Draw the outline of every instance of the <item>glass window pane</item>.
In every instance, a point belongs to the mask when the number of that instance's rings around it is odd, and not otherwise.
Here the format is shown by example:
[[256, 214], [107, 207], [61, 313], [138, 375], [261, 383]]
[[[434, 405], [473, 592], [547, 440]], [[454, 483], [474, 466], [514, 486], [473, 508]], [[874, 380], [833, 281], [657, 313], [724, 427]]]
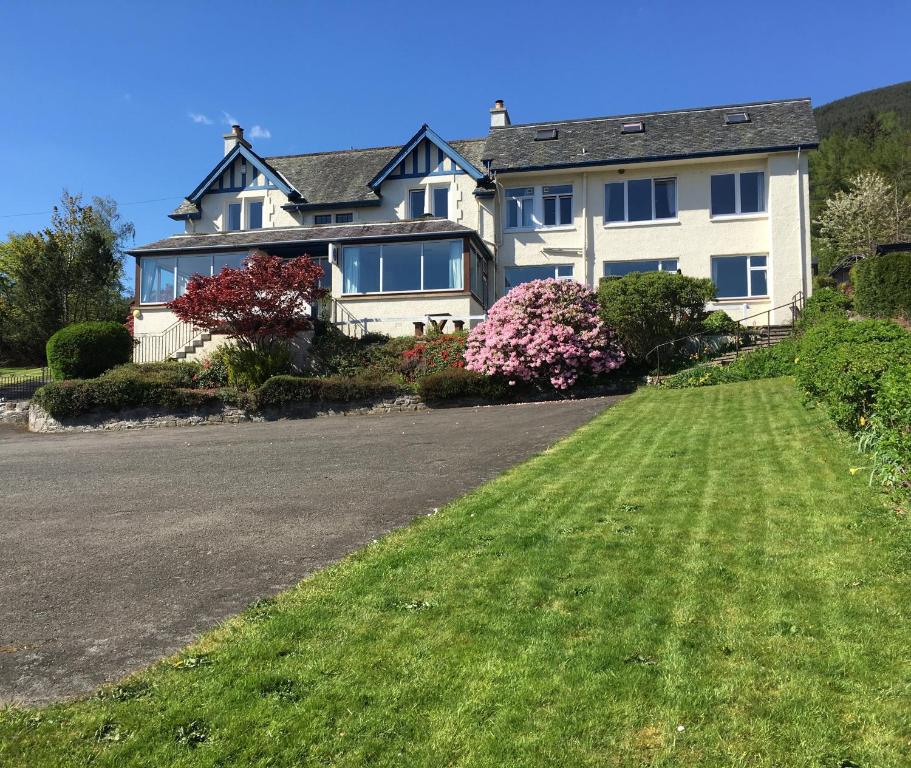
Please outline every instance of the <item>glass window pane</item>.
[[655, 207], [655, 215], [656, 219], [666, 219], [676, 217], [676, 179], [656, 179], [654, 183]]
[[552, 185], [544, 186], [542, 191], [544, 195], [559, 195], [572, 194], [573, 188], [572, 184], [565, 184], [563, 185]]
[[749, 296], [747, 274], [747, 256], [737, 256], [735, 257], [712, 257], [712, 277], [719, 298], [729, 298], [744, 297]]
[[241, 269], [243, 260], [247, 256], [247, 252], [234, 252], [236, 253], [218, 254], [213, 255], [213, 274], [219, 274], [224, 267], [228, 267], [234, 269]]
[[764, 211], [764, 174], [761, 172], [749, 172], [740, 174], [741, 196], [741, 213], [752, 213]]
[[541, 280], [555, 277], [556, 273], [555, 265], [535, 265], [533, 266], [507, 267], [505, 270], [505, 280], [507, 290], [520, 284], [534, 280]]
[[514, 188], [506, 190], [505, 194], [507, 198], [513, 198], [532, 197], [534, 194], [534, 189], [530, 187], [526, 188]]
[[642, 180], [635, 180], [628, 182], [628, 221], [642, 221], [652, 219], [652, 182], [649, 178]]
[[177, 296], [181, 295], [186, 292], [187, 286], [191, 278], [195, 275], [209, 276], [211, 268], [211, 256], [206, 255], [204, 256], [181, 256], [178, 258], [177, 271]]
[[314, 221], [315, 225], [322, 225], [331, 224], [332, 220], [331, 214], [318, 214], [314, 216]]
[[521, 218], [522, 222], [522, 227], [529, 228], [533, 226], [533, 217], [532, 217], [534, 206], [533, 198], [524, 198], [521, 202], [521, 210], [522, 214]]
[[425, 196], [423, 188], [420, 190], [412, 190], [409, 192], [410, 218], [416, 218], [424, 214], [424, 200]]
[[433, 191], [433, 208], [434, 216], [442, 218], [448, 218], [448, 202], [449, 192], [448, 188], [435, 188]]
[[380, 288], [380, 276], [379, 272], [380, 260], [380, 246], [362, 246], [358, 247], [344, 247], [343, 252], [343, 289], [345, 293], [359, 293], [378, 292]]
[[462, 288], [463, 280], [463, 266], [462, 241], [433, 241], [424, 243], [423, 247], [424, 269], [424, 290], [457, 290]]
[[559, 198], [560, 210], [560, 223], [564, 225], [572, 224], [572, 196], [562, 196]]
[[353, 222], [353, 214], [349, 212], [350, 213], [342, 213], [336, 214], [335, 220], [337, 224], [345, 223], [349, 223]]
[[228, 230], [232, 231], [241, 230], [241, 203], [233, 203], [228, 205]]
[[421, 290], [421, 244], [417, 243], [385, 244], [382, 249], [382, 280], [381, 287], [384, 292]]
[[557, 277], [572, 277], [573, 273], [573, 265], [556, 265], [556, 273]]
[[318, 257], [311, 260], [323, 269], [323, 273], [319, 280], [319, 287], [327, 290], [331, 290], [331, 266], [327, 257]]
[[661, 271], [676, 272], [678, 269], [678, 259], [671, 259], [669, 260], [662, 260], [661, 265]]
[[141, 259], [141, 283], [140, 300], [144, 303], [162, 303], [174, 300], [175, 274], [176, 259], [172, 257], [166, 258], [156, 258], [146, 257]]
[[552, 226], [557, 223], [556, 214], [556, 209], [557, 199], [553, 197], [546, 197], [543, 199], [544, 209], [544, 222], [545, 226]]
[[619, 222], [625, 220], [624, 209], [624, 182], [609, 183], [605, 187], [606, 200], [605, 207], [605, 217], [607, 222]]
[[517, 199], [507, 199], [507, 228], [518, 228], [518, 216], [519, 204]]
[[634, 272], [648, 272], [659, 271], [661, 263], [659, 260], [635, 260], [637, 261], [607, 262], [604, 263], [604, 272], [605, 276], [617, 276], [621, 277]]
[[257, 229], [262, 228], [263, 202], [252, 202], [249, 206], [249, 217], [248, 228], [253, 229]]
[[711, 176], [711, 211], [712, 215], [719, 215], [732, 214], [736, 212], [735, 201], [735, 174], [723, 174]]
[[751, 291], [750, 295], [755, 296], [764, 296], [768, 294], [767, 285], [767, 280], [766, 257], [761, 257], [755, 256], [750, 258], [751, 267], [750, 271]]

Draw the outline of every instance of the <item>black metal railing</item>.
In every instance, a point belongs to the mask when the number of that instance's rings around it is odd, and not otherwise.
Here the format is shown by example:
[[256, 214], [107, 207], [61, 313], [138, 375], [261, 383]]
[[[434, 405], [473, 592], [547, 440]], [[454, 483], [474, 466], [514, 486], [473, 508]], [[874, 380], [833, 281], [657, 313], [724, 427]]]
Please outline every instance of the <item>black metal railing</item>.
[[7, 400], [22, 400], [30, 398], [38, 388], [52, 380], [47, 368], [43, 368], [37, 373], [15, 374], [0, 375], [0, 401]]
[[[739, 357], [742, 346], [741, 342], [744, 337], [759, 335], [765, 340], [766, 346], [772, 346], [772, 328], [781, 325], [790, 325], [792, 334], [798, 317], [804, 308], [805, 297], [802, 291], [798, 291], [788, 302], [759, 312], [736, 321], [738, 328], [727, 334], [734, 337], [734, 357]], [[644, 356], [647, 363], [653, 356], [656, 361], [656, 377], [660, 382], [661, 372], [661, 352], [670, 346], [671, 352], [683, 343], [701, 342], [707, 337], [719, 335], [717, 331], [703, 331], [675, 339], [655, 346]], [[790, 311], [789, 323], [775, 324], [771, 323], [772, 313], [789, 307]], [[746, 325], [747, 321], [753, 320], [765, 316], [765, 324], [758, 324]], [[707, 347], [703, 344], [702, 349]]]

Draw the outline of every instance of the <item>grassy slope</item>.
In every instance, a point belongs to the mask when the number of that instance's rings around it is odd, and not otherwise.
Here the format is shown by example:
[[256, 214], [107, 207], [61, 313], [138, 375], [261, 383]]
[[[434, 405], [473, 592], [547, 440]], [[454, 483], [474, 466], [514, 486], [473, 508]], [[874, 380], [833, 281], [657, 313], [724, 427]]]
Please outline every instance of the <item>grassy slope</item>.
[[11, 710], [0, 716], [0, 765], [125, 765], [552, 766], [839, 766], [842, 760], [883, 768], [911, 763], [907, 620], [911, 561], [907, 523], [847, 470], [857, 459], [817, 412], [803, 409], [787, 379], [688, 390], [639, 392], [556, 447], [460, 501], [309, 580], [268, 606], [258, 606], [218, 630], [180, 657], [96, 698], [37, 712]]
[[39, 367], [6, 367], [0, 366], [0, 377], [5, 376], [13, 376], [36, 375], [40, 374], [42, 369]]

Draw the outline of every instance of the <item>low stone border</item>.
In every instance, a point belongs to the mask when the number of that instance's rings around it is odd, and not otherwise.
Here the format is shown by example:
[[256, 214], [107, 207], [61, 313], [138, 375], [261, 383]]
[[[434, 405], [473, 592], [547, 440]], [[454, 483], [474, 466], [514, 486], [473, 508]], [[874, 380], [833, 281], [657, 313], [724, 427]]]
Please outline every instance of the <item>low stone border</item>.
[[427, 406], [415, 395], [402, 394], [392, 398], [373, 401], [359, 401], [347, 403], [299, 403], [284, 409], [270, 409], [260, 413], [251, 413], [235, 406], [215, 405], [189, 410], [167, 412], [161, 409], [145, 407], [115, 412], [99, 412], [84, 414], [78, 417], [57, 419], [48, 414], [42, 407], [34, 403], [27, 410], [28, 431], [43, 433], [120, 431], [150, 428], [198, 426], [214, 424], [269, 421], [287, 418], [311, 418], [339, 415], [368, 415], [394, 412], [426, 410]]
[[0, 424], [11, 424], [19, 426], [27, 425], [29, 420], [29, 400], [6, 400], [0, 399]]

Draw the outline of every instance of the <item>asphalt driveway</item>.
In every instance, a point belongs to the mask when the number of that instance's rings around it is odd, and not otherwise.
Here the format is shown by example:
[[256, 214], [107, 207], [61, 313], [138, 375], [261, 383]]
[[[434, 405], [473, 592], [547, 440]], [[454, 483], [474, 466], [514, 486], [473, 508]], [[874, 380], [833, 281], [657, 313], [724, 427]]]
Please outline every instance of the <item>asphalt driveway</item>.
[[83, 693], [180, 649], [197, 635], [261, 597], [272, 595], [386, 532], [432, 510], [554, 443], [620, 398], [599, 398], [581, 401], [442, 410], [420, 413], [90, 434], [36, 435], [0, 428], [0, 702], [40, 703]]

